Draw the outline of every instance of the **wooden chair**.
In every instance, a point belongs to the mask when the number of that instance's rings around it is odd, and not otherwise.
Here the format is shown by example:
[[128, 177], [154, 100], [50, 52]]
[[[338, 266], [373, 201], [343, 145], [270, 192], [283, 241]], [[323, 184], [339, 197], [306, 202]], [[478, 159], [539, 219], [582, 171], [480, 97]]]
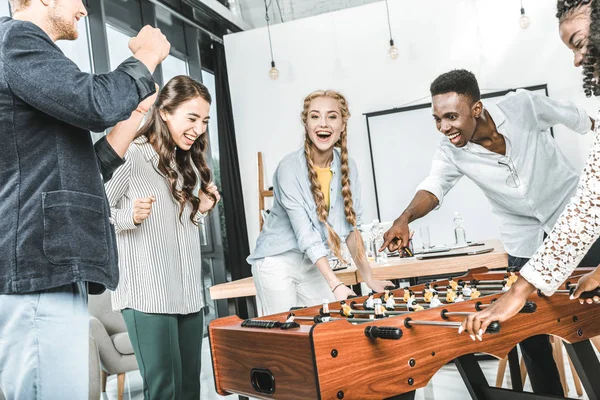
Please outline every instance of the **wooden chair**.
[[265, 209], [265, 198], [273, 197], [273, 192], [272, 188], [264, 189], [264, 175], [262, 153], [258, 151], [258, 181], [259, 203], [259, 215], [260, 229], [261, 231], [264, 223], [263, 216], [263, 212]]

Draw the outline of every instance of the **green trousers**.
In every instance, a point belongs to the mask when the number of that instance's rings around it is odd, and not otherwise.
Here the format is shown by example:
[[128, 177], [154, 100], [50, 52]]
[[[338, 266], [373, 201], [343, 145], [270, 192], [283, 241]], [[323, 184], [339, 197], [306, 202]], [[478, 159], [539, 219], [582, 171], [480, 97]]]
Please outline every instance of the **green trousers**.
[[126, 308], [122, 313], [124, 317], [143, 381], [144, 400], [200, 400], [201, 349], [203, 334], [203, 317], [202, 312], [184, 315], [170, 314], [149, 314]]

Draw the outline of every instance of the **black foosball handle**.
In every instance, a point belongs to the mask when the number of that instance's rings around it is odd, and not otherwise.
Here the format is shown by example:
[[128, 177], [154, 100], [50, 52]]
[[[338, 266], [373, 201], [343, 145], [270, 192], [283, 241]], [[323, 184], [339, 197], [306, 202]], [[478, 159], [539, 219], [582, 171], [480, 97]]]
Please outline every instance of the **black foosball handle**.
[[499, 322], [495, 321], [491, 323], [490, 323], [486, 329], [486, 333], [490, 333], [491, 334], [500, 332], [501, 326]]
[[533, 313], [537, 310], [537, 306], [535, 302], [529, 301], [527, 301], [523, 307], [519, 312], [520, 313]]
[[[579, 297], [579, 298], [586, 299], [590, 299], [597, 296], [600, 297], [600, 288], [597, 288], [592, 291], [583, 292]], [[570, 293], [572, 296], [575, 290], [575, 286], [573, 286], [569, 289], [570, 291]]]
[[385, 327], [369, 326], [365, 328], [365, 334], [368, 338], [373, 339], [399, 340], [402, 336], [403, 333], [401, 329], [396, 327]]

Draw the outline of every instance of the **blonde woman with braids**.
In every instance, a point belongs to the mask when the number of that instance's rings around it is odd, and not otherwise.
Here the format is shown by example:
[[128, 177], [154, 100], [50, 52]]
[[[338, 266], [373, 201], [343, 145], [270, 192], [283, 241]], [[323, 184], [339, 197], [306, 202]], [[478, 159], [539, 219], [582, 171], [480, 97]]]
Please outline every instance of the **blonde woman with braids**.
[[[144, 400], [200, 399], [200, 368], [204, 305], [201, 272], [201, 257], [198, 225], [219, 199], [219, 194], [214, 184], [204, 155], [208, 147], [207, 129], [211, 99], [207, 87], [187, 76], [176, 76], [167, 83], [160, 93], [144, 124], [126, 153], [125, 162], [114, 174], [113, 178], [105, 187], [111, 210], [111, 217], [117, 233], [120, 279], [116, 290], [112, 295], [113, 310], [122, 312], [143, 380]], [[137, 109], [127, 122], [128, 129], [137, 130], [145, 110]]]
[[362, 212], [360, 197], [360, 186], [356, 164], [348, 158], [347, 141], [347, 122], [350, 115], [346, 99], [339, 93], [330, 90], [313, 92], [305, 98], [301, 116], [305, 131], [304, 147], [288, 155], [280, 162], [274, 176], [274, 204], [258, 239], [255, 251], [247, 260], [251, 264], [259, 303], [263, 315], [286, 311], [295, 306], [312, 306], [326, 300], [342, 300], [355, 293], [337, 279], [328, 262], [329, 251], [342, 260], [341, 242], [344, 238], [352, 258], [371, 289], [381, 293], [392, 282], [374, 280], [364, 252], [363, 243], [358, 228]]

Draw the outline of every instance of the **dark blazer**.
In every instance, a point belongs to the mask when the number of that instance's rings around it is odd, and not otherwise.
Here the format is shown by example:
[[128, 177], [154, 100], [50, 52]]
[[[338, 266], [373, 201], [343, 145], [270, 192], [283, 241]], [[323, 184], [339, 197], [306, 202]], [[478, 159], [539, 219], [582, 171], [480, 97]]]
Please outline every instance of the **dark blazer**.
[[23, 293], [58, 287], [78, 281], [90, 282], [90, 293], [115, 288], [118, 281], [117, 257], [114, 230], [109, 219], [110, 213], [103, 186], [103, 179], [108, 180], [115, 169], [123, 162], [104, 139], [93, 145], [90, 131], [102, 131], [129, 117], [140, 101], [155, 92], [153, 77], [144, 65], [133, 57], [127, 60], [111, 73], [96, 75], [81, 72], [36, 24], [0, 17], [0, 293]]

